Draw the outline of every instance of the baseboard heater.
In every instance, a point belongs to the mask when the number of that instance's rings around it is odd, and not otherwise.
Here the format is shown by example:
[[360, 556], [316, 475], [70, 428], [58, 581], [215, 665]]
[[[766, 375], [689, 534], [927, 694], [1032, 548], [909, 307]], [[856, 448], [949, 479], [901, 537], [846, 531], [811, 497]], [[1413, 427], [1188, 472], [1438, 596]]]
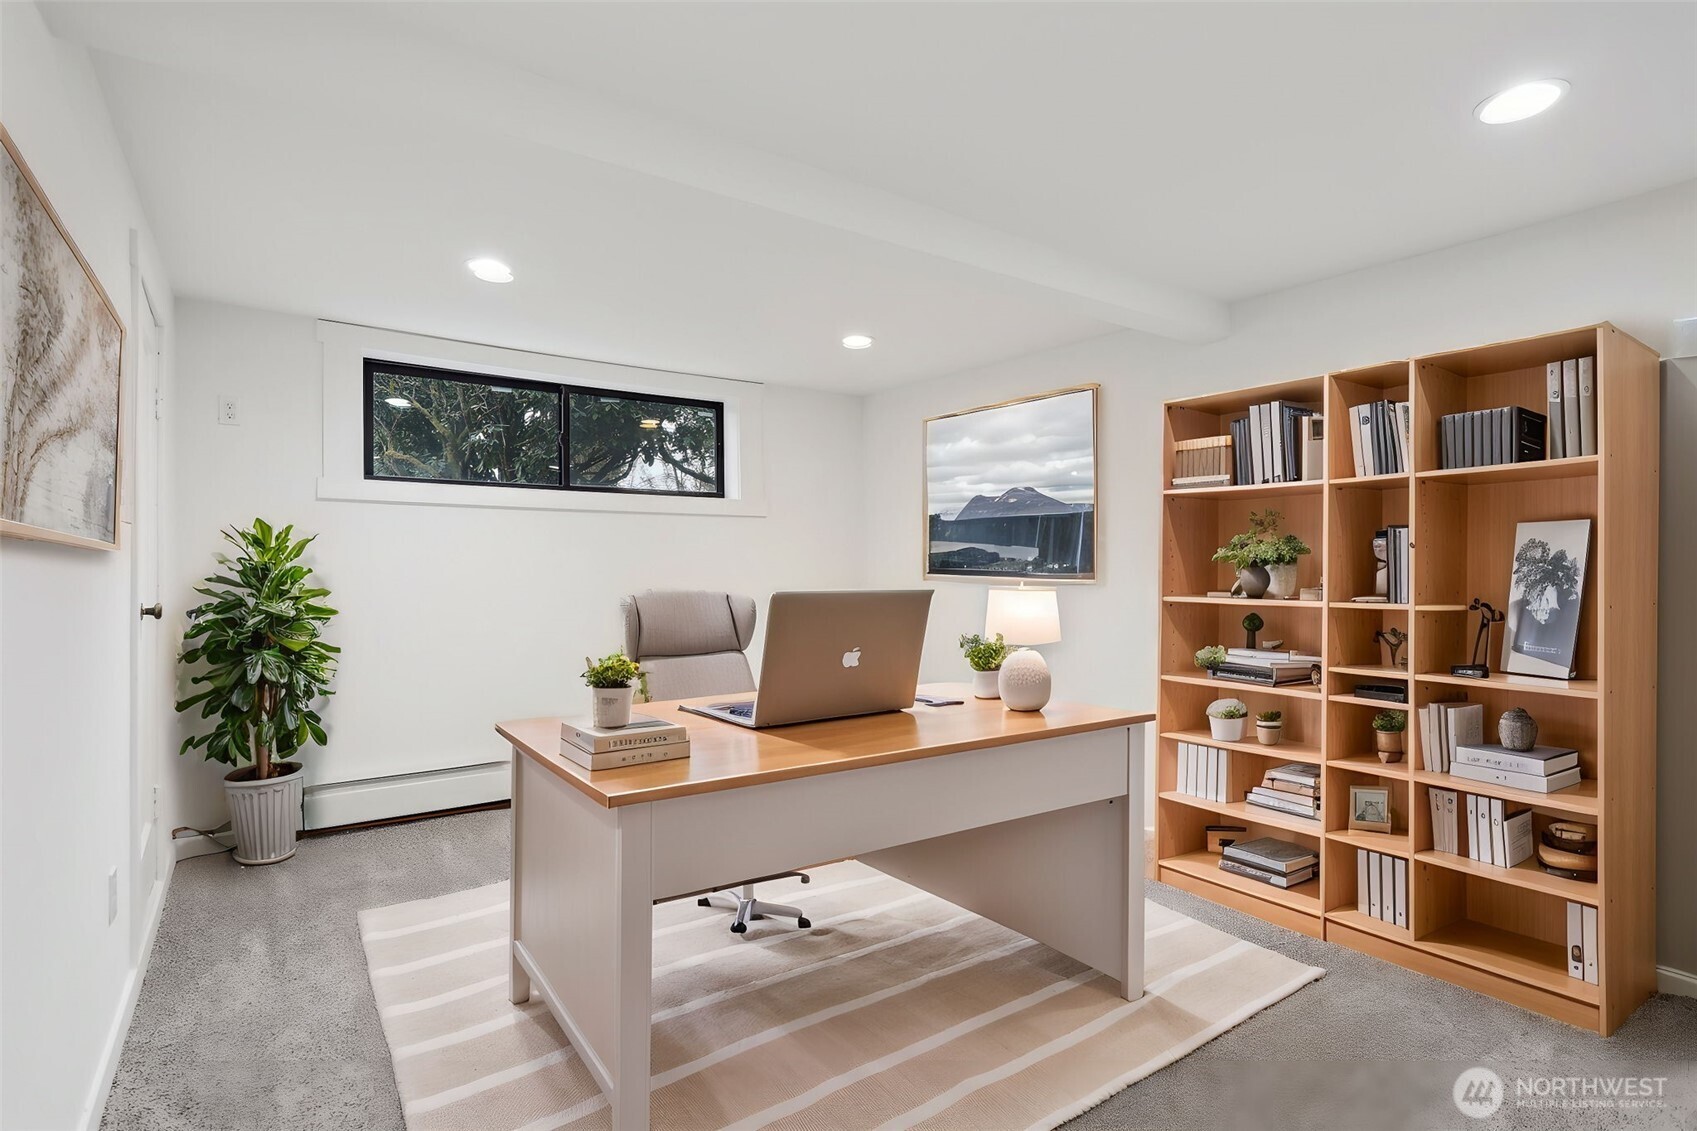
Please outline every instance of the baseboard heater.
[[503, 761], [391, 776], [308, 786], [304, 794], [304, 822], [306, 830], [321, 830], [510, 800], [510, 762]]

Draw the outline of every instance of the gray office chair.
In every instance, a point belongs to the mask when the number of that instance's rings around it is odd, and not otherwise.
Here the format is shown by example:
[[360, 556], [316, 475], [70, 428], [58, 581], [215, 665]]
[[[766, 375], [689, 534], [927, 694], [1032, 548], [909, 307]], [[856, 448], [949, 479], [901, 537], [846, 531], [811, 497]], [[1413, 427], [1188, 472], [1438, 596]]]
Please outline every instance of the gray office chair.
[[[625, 654], [638, 661], [647, 674], [649, 695], [656, 701], [748, 693], [756, 689], [745, 651], [753, 637], [757, 610], [752, 598], [720, 592], [651, 590], [621, 599]], [[754, 894], [755, 883], [798, 876], [804, 884], [811, 881], [803, 872], [785, 872], [739, 882], [736, 889], [718, 892], [699, 899], [700, 906], [718, 906], [736, 911], [730, 928], [733, 933], [746, 933], [748, 921], [771, 917], [794, 918], [803, 930], [812, 925], [799, 908], [761, 901]]]

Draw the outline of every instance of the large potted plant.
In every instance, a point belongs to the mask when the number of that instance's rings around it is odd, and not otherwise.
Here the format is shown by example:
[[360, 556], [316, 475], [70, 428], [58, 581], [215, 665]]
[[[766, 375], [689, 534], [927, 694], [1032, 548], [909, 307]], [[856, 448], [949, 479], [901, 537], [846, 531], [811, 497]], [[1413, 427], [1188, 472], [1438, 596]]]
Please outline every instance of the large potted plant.
[[1213, 556], [1214, 560], [1228, 563], [1236, 573], [1238, 585], [1246, 597], [1258, 598], [1267, 593], [1281, 599], [1294, 596], [1298, 592], [1296, 566], [1300, 557], [1311, 553], [1311, 548], [1294, 534], [1280, 533], [1282, 514], [1279, 510], [1269, 509], [1263, 512], [1251, 512], [1249, 516], [1250, 531], [1233, 535]]
[[1000, 699], [999, 684], [999, 671], [1009, 650], [1001, 633], [997, 633], [992, 641], [977, 634], [959, 636], [959, 645], [973, 673], [973, 694], [977, 699]]
[[314, 538], [294, 539], [292, 525], [278, 530], [257, 518], [250, 528], [222, 532], [239, 553], [215, 555], [221, 569], [195, 590], [207, 599], [190, 611], [181, 664], [201, 667], [189, 682], [204, 689], [175, 704], [179, 712], [199, 707], [199, 718], [214, 720], [210, 731], [186, 738], [179, 752], [203, 748], [207, 759], [238, 767], [224, 776], [236, 843], [234, 858], [241, 864], [274, 864], [294, 855], [303, 794], [303, 766], [289, 758], [310, 742], [328, 742], [316, 705], [329, 693], [338, 649], [320, 638], [335, 610], [321, 603], [330, 591], [311, 585], [312, 569], [298, 561]]

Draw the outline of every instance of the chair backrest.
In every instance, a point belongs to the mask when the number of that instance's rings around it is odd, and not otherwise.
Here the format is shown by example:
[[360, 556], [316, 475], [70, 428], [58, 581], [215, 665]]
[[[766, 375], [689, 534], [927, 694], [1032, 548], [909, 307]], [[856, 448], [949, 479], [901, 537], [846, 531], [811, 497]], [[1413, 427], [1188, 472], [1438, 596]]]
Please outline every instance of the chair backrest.
[[749, 692], [756, 689], [752, 671], [744, 653], [753, 638], [757, 608], [752, 598], [723, 592], [651, 590], [621, 599], [626, 654], [639, 662], [648, 674], [649, 693], [654, 700], [666, 700]]

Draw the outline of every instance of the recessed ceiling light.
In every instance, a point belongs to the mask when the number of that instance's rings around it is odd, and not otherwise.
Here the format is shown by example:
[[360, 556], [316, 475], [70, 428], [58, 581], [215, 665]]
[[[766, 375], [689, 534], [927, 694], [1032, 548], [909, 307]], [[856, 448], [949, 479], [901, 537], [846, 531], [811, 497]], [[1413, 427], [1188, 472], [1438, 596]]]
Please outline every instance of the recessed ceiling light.
[[411, 407], [411, 402], [406, 398], [398, 396], [394, 396], [385, 398], [385, 403], [396, 408], [404, 408]]
[[1532, 117], [1550, 108], [1570, 89], [1569, 83], [1560, 79], [1541, 79], [1520, 84], [1503, 91], [1482, 102], [1475, 110], [1475, 115], [1481, 122], [1492, 125], [1513, 123]]
[[842, 338], [842, 344], [845, 348], [857, 350], [869, 348], [873, 344], [874, 338], [864, 334], [851, 334]]
[[514, 277], [510, 267], [501, 261], [491, 258], [476, 258], [467, 261], [466, 266], [478, 279], [488, 282], [497, 283], [511, 282]]

